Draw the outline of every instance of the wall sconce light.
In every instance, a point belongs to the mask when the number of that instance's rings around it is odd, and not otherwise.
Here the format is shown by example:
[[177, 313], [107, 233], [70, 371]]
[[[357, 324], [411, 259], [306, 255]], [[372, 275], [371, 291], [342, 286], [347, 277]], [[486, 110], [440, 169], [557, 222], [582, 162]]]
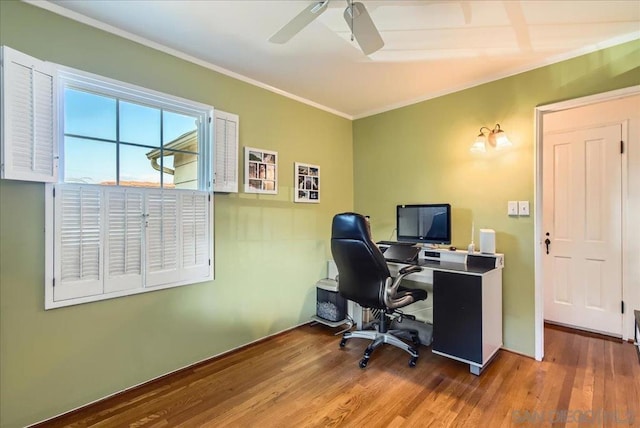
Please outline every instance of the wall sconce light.
[[499, 124], [495, 124], [494, 130], [484, 126], [480, 128], [480, 132], [470, 149], [471, 152], [476, 153], [484, 153], [487, 151], [486, 147], [487, 143], [492, 147], [493, 147], [497, 150], [501, 150], [512, 146], [512, 144], [507, 137], [505, 132], [501, 129]]

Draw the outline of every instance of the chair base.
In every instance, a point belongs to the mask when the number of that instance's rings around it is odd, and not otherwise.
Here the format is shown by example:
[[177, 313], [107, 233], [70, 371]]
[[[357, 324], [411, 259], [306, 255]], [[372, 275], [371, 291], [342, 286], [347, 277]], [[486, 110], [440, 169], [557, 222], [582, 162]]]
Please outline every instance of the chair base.
[[[417, 332], [410, 331], [404, 330], [390, 330], [384, 333], [376, 330], [360, 330], [345, 332], [340, 343], [340, 347], [345, 347], [347, 339], [356, 338], [368, 339], [372, 341], [365, 350], [363, 357], [359, 364], [360, 368], [365, 368], [367, 365], [373, 351], [384, 343], [389, 344], [405, 351], [410, 354], [409, 367], [415, 367], [418, 356], [419, 356], [417, 348], [420, 344]], [[399, 339], [396, 335], [406, 335], [408, 334], [416, 347], [412, 346]]]

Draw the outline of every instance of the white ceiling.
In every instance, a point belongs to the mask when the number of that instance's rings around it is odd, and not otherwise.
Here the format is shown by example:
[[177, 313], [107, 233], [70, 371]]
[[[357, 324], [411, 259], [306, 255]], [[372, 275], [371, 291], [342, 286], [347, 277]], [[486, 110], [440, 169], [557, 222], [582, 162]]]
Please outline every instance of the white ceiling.
[[150, 0], [55, 0], [47, 1], [31, 0], [30, 3], [127, 37], [349, 118], [362, 117], [431, 98], [634, 39], [640, 38], [640, 1], [553, 0], [455, 1], [376, 1], [362, 0], [385, 41], [384, 47], [367, 58], [355, 43], [350, 41], [350, 33], [342, 15], [347, 3], [343, 0], [331, 0], [327, 11], [284, 45], [269, 43], [268, 38], [313, 1], [299, 0], [292, 1]]

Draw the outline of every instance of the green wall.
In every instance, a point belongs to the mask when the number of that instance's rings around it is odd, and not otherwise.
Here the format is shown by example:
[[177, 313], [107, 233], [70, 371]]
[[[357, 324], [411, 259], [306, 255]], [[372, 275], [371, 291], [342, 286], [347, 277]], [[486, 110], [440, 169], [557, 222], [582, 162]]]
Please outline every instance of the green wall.
[[[533, 217], [507, 218], [507, 200], [534, 200], [533, 111], [536, 106], [619, 88], [640, 84], [640, 42], [636, 41], [397, 110], [352, 122], [120, 38], [20, 2], [0, 0], [0, 42], [36, 57], [209, 104], [240, 115], [240, 144], [278, 151], [280, 157], [279, 196], [240, 194], [215, 195], [216, 281], [44, 312], [44, 185], [0, 180], [0, 427], [14, 427], [36, 422], [189, 364], [305, 322], [315, 310], [315, 281], [325, 274], [331, 216], [336, 212], [353, 209], [371, 216], [374, 236], [388, 240], [394, 227], [395, 204], [448, 201], [453, 205], [453, 245], [467, 247], [472, 224], [496, 229], [498, 250], [506, 254], [504, 277], [504, 331], [506, 348], [533, 355]], [[293, 161], [319, 164], [322, 172], [322, 204], [292, 204]], [[480, 126], [492, 126], [499, 122], [515, 144], [512, 150], [475, 157], [468, 150]]]
[[[496, 231], [497, 251], [505, 254], [505, 268], [503, 274], [503, 316], [504, 347], [533, 357], [534, 348], [534, 110], [537, 106], [640, 84], [640, 41], [635, 41], [396, 110], [355, 121], [353, 126], [355, 210], [371, 216], [372, 231], [376, 239], [390, 239], [395, 225], [395, 205], [404, 203], [449, 202], [453, 208], [453, 245], [465, 249], [470, 242], [472, 221], [475, 222], [475, 241], [478, 246], [478, 229], [491, 228]], [[493, 127], [498, 122], [514, 144], [512, 149], [479, 156], [468, 152], [481, 126]], [[507, 217], [508, 200], [529, 200], [532, 215], [528, 217]]]
[[[215, 255], [216, 281], [52, 310], [44, 312], [44, 184], [0, 180], [0, 427], [22, 426], [45, 419], [179, 368], [308, 321], [315, 310], [315, 281], [325, 276], [331, 218], [336, 212], [353, 209], [352, 122], [121, 38], [78, 23], [21, 2], [1, 0], [0, 5], [0, 43], [37, 57], [201, 102], [240, 115], [240, 145], [276, 150], [279, 154], [279, 195], [219, 194], [215, 196]], [[293, 161], [321, 165], [321, 204], [293, 204]]]

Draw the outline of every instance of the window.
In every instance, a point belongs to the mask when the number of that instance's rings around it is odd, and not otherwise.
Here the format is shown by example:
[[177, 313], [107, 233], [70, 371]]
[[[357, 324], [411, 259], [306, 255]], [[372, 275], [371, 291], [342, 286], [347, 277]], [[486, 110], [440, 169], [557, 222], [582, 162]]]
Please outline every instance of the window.
[[206, 190], [210, 187], [209, 165], [207, 152], [211, 144], [206, 143], [212, 136], [207, 133], [212, 112], [210, 107], [202, 106], [87, 74], [64, 69], [59, 72], [59, 83], [63, 107], [62, 111], [63, 145], [62, 149], [63, 171], [63, 182], [152, 188]]
[[208, 106], [54, 64], [42, 62], [3, 46], [2, 78], [3, 100], [2, 125], [2, 178], [49, 182], [45, 192], [46, 250], [45, 309], [53, 308], [189, 284], [213, 279], [212, 171], [213, 159], [213, 109]]

